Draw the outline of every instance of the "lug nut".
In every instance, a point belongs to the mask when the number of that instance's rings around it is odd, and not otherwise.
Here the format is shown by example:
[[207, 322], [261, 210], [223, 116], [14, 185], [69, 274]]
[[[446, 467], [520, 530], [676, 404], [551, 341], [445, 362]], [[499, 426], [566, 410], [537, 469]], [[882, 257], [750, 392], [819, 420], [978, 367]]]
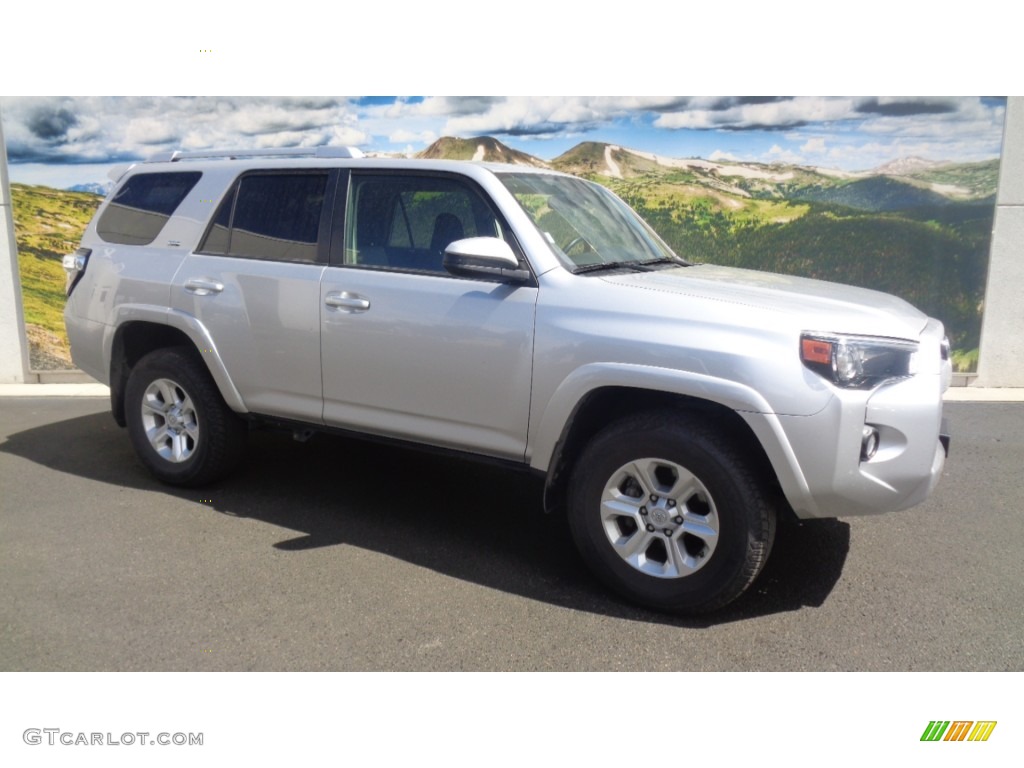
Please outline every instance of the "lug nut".
[[651, 524], [646, 524], [646, 528], [648, 532], [653, 532], [655, 531], [655, 527]]
[[672, 520], [675, 524], [679, 525], [683, 524], [683, 519], [681, 516], [677, 516]]
[[646, 507], [642, 506], [639, 510], [639, 513], [643, 516], [644, 516], [648, 515], [648, 511]]
[[673, 499], [669, 499], [667, 502], [667, 506], [670, 508], [674, 508], [675, 507], [677, 502]]
[[667, 528], [663, 530], [663, 532], [667, 537], [671, 538], [671, 537], [673, 533], [671, 529]]
[[658, 496], [655, 494], [651, 494], [650, 496], [650, 500], [653, 504], [658, 502]]

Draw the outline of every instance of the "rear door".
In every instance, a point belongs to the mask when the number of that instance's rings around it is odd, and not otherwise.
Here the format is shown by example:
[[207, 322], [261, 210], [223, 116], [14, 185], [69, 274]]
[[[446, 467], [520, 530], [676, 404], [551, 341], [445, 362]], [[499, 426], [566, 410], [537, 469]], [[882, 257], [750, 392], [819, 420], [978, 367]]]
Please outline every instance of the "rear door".
[[338, 171], [318, 170], [270, 170], [246, 172], [237, 180], [222, 201], [197, 251], [190, 253], [175, 277], [171, 305], [192, 315], [208, 329], [249, 411], [319, 423], [323, 412], [320, 361], [320, 284], [328, 258], [329, 215]]

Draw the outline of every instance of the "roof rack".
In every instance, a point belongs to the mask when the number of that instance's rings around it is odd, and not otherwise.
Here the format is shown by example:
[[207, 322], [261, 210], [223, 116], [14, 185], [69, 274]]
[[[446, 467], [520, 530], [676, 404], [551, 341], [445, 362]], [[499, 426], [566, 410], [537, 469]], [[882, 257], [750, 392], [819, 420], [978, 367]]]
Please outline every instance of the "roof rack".
[[158, 153], [148, 158], [145, 162], [149, 163], [164, 162], [177, 162], [183, 160], [216, 158], [233, 159], [255, 157], [304, 157], [327, 158], [361, 158], [365, 156], [362, 151], [354, 147], [329, 146], [308, 147], [301, 147], [270, 149], [210, 150], [194, 151], [171, 151]]

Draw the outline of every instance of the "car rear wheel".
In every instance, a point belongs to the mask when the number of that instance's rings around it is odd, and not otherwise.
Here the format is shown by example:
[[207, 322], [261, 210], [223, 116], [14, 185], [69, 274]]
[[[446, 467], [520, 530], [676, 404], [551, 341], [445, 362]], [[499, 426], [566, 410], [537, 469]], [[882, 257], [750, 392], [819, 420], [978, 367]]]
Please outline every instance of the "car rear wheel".
[[140, 459], [157, 478], [166, 483], [183, 486], [203, 485], [221, 477], [235, 467], [243, 455], [247, 429], [245, 422], [227, 407], [207, 370], [186, 347], [157, 350], [143, 357], [133, 368], [126, 387], [126, 414], [130, 438]]
[[698, 416], [672, 411], [662, 411], [629, 417], [606, 428], [592, 440], [576, 463], [570, 487], [569, 520], [573, 537], [586, 563], [601, 581], [630, 600], [655, 609], [675, 613], [696, 613], [716, 609], [735, 599], [753, 582], [767, 560], [774, 536], [776, 515], [764, 482], [738, 447]]

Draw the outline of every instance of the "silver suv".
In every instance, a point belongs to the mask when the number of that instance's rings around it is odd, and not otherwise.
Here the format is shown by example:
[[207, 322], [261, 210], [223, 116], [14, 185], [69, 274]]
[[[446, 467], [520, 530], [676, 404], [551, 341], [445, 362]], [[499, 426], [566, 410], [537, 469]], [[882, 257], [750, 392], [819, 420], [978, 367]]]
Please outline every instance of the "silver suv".
[[64, 259], [68, 275], [67, 326], [76, 365], [110, 386], [113, 414], [152, 473], [167, 484], [200, 485], [221, 477], [242, 459], [249, 423], [267, 422], [297, 430], [340, 430], [424, 445], [527, 468], [544, 476], [546, 508], [567, 514], [574, 540], [593, 573], [617, 592], [648, 607], [675, 612], [708, 611], [732, 601], [752, 583], [768, 557], [780, 512], [813, 519], [903, 510], [926, 499], [941, 474], [948, 444], [942, 420], [942, 395], [952, 376], [942, 325], [897, 298], [864, 289], [683, 261], [621, 200], [602, 187], [571, 176], [531, 168], [462, 162], [371, 159], [352, 149], [307, 151], [173, 153], [114, 172], [118, 182], [89, 225], [79, 250]]

